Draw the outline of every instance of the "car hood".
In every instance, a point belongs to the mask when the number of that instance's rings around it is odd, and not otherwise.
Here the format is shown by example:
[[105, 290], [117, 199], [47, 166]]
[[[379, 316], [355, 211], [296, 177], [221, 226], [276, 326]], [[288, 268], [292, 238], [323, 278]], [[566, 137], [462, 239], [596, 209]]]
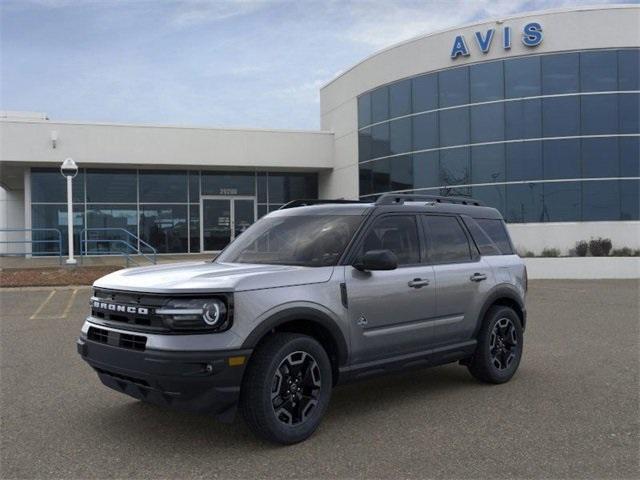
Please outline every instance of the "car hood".
[[125, 269], [111, 273], [99, 279], [94, 283], [94, 287], [109, 289], [154, 293], [228, 292], [264, 289], [325, 282], [330, 279], [334, 267], [321, 267], [317, 268], [293, 266], [201, 262], [186, 262]]

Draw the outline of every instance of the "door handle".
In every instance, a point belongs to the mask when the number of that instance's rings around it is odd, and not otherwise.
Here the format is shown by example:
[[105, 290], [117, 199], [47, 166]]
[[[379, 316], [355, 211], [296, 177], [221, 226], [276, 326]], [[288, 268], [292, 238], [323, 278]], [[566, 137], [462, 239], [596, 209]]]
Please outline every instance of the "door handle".
[[421, 287], [429, 285], [430, 281], [425, 279], [416, 278], [413, 280], [408, 282], [408, 286], [412, 288], [421, 288]]
[[485, 274], [478, 273], [474, 273], [470, 278], [471, 281], [478, 282], [482, 281], [487, 279], [487, 275]]

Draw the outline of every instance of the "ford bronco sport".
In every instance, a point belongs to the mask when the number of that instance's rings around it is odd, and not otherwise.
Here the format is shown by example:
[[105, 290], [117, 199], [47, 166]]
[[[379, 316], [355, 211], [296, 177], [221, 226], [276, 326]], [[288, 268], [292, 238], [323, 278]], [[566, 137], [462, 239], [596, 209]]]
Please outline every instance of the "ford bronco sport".
[[499, 211], [467, 198], [385, 194], [372, 204], [353, 201], [294, 201], [260, 219], [227, 247], [215, 260], [125, 269], [108, 275], [95, 282], [88, 315], [77, 342], [78, 351], [106, 386], [144, 401], [217, 416], [231, 422], [238, 406], [250, 427], [261, 437], [286, 445], [304, 440], [314, 432], [327, 409], [334, 385], [382, 372], [459, 362], [479, 381], [502, 384], [512, 378], [521, 360], [526, 314], [524, 302], [527, 285], [526, 267], [515, 253]]

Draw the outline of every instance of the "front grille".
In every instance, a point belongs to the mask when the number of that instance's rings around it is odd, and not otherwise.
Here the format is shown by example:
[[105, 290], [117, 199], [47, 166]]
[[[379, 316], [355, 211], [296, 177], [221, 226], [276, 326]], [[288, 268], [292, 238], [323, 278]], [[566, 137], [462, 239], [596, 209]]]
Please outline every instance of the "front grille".
[[146, 345], [147, 337], [139, 335], [134, 335], [121, 333], [95, 327], [89, 327], [87, 338], [92, 341], [132, 350], [143, 351], [146, 349]]
[[[159, 331], [168, 331], [161, 317], [155, 314], [155, 309], [161, 307], [166, 303], [167, 299], [159, 296], [95, 289], [91, 304], [91, 315], [96, 318], [117, 324], [123, 327], [136, 328], [140, 326], [142, 330]], [[115, 311], [116, 308], [121, 311]], [[97, 307], [95, 302], [98, 302]]]

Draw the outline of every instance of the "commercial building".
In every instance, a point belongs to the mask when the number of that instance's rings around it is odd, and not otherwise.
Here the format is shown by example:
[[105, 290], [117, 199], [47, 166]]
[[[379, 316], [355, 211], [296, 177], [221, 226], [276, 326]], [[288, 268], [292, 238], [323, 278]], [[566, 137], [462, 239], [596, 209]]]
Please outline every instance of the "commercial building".
[[[42, 118], [17, 118], [8, 114], [0, 123], [3, 194], [0, 227], [67, 228], [64, 183], [56, 167], [68, 155], [81, 165], [74, 192], [75, 225], [79, 235], [83, 228], [124, 228], [162, 252], [217, 251], [255, 219], [293, 198], [351, 198], [372, 199], [385, 192], [470, 195], [502, 210], [518, 248], [539, 252], [546, 246], [568, 251], [576, 241], [598, 236], [610, 237], [616, 246], [640, 247], [640, 7], [625, 5], [529, 13], [417, 37], [374, 54], [321, 88], [321, 132], [210, 129], [55, 122]], [[90, 247], [109, 251], [114, 244], [104, 243]], [[34, 253], [47, 250], [49, 244], [34, 244]]]

